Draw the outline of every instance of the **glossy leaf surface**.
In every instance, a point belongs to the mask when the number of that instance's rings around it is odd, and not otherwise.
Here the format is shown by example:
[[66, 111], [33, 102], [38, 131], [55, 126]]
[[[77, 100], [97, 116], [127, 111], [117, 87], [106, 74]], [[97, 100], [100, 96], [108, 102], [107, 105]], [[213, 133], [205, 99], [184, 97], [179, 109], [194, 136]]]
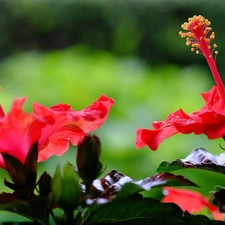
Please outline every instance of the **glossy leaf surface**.
[[217, 156], [215, 156], [208, 152], [204, 149], [203, 148], [199, 148], [197, 149], [196, 149], [189, 155], [184, 159], [177, 159], [174, 161], [170, 163], [166, 161], [162, 162], [157, 169], [157, 172], [169, 172], [181, 169], [190, 168], [194, 168], [207, 170], [223, 174], [225, 174], [225, 153], [223, 153]]
[[126, 197], [142, 191], [149, 191], [152, 187], [173, 186], [193, 186], [197, 187], [199, 186], [187, 179], [182, 176], [176, 175], [169, 173], [160, 173], [154, 176], [150, 177], [137, 181], [127, 176], [114, 170], [102, 178], [94, 181], [92, 187], [92, 198], [87, 200], [87, 204], [101, 204], [109, 202], [116, 197], [120, 198], [124, 198]]
[[156, 225], [160, 224], [173, 225], [190, 225], [188, 224], [197, 225], [214, 225], [225, 224], [224, 222], [218, 221], [210, 221], [207, 217], [203, 216], [193, 216], [188, 213], [184, 212], [176, 205], [172, 203], [162, 203], [154, 199], [150, 198], [142, 198], [142, 195], [137, 194], [124, 199], [117, 199], [110, 203], [103, 206], [96, 211], [85, 223], [85, 225], [101, 224], [132, 225], [140, 224], [145, 225]]

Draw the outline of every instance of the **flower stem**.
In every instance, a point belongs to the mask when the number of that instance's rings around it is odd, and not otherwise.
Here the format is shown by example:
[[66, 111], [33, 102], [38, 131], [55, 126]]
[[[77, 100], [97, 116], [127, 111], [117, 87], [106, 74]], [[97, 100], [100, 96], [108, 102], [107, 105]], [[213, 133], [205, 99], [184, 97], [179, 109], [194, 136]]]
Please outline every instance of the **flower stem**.
[[78, 211], [74, 219], [75, 223], [79, 225], [80, 224], [82, 223], [81, 217], [82, 215], [82, 209], [78, 209]]
[[222, 99], [225, 104], [225, 90], [224, 85], [219, 73], [214, 60], [212, 57], [206, 57], [207, 62], [213, 75], [215, 82], [218, 88]]
[[56, 217], [53, 212], [51, 207], [49, 205], [49, 211], [52, 218], [56, 225], [57, 223], [58, 225], [58, 222]]

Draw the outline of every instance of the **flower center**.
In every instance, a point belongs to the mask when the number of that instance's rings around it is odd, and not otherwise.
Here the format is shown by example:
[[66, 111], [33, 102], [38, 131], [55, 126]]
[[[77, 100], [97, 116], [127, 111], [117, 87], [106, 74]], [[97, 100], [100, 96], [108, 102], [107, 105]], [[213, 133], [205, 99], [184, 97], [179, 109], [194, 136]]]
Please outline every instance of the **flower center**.
[[215, 56], [213, 59], [213, 52], [216, 56], [219, 53], [216, 51], [214, 51], [217, 46], [216, 44], [213, 45], [213, 49], [211, 51], [211, 42], [215, 37], [215, 33], [213, 32], [211, 27], [209, 27], [211, 23], [201, 15], [197, 16], [196, 15], [191, 18], [188, 19], [188, 22], [186, 22], [181, 26], [183, 29], [188, 31], [189, 32], [184, 32], [180, 31], [179, 33], [182, 38], [186, 37], [186, 45], [189, 46], [191, 45], [191, 51], [195, 51], [197, 55], [198, 54], [203, 54], [205, 57], [212, 73], [216, 84], [220, 93], [221, 97], [225, 104], [225, 89], [221, 78], [218, 71], [215, 60]]

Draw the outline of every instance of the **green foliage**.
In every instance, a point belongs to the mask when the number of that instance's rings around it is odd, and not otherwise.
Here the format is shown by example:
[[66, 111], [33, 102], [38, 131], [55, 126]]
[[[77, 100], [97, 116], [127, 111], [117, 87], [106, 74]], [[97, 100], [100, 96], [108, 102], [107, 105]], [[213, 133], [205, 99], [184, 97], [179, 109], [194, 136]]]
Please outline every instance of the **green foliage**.
[[[14, 194], [6, 193], [0, 194], [0, 210], [3, 210], [16, 213], [37, 223], [49, 224], [49, 211], [57, 224], [81, 224], [85, 225], [99, 223], [104, 223], [133, 224], [138, 221], [144, 224], [153, 223], [158, 223], [169, 219], [172, 224], [192, 224], [189, 219], [193, 219], [191, 215], [184, 213], [176, 204], [164, 204], [154, 199], [149, 198], [145, 198], [137, 194], [145, 190], [150, 190], [154, 187], [169, 186], [178, 186], [182, 185], [189, 186], [197, 186], [194, 183], [182, 177], [167, 173], [163, 173], [137, 181], [116, 171], [112, 171], [99, 180], [95, 180], [92, 185], [91, 190], [83, 189], [81, 194], [81, 187], [78, 181], [78, 175], [72, 166], [67, 163], [64, 168], [62, 176], [58, 165], [56, 169], [52, 182], [52, 193], [48, 196], [33, 196], [25, 200], [15, 199]], [[64, 217], [56, 216], [51, 210], [51, 206], [58, 207], [64, 210]], [[198, 224], [199, 218], [210, 224], [208, 217], [196, 217], [194, 224]], [[77, 213], [74, 219], [74, 209]]]
[[81, 192], [81, 188], [80, 186], [78, 173], [75, 170], [68, 162], [64, 167], [63, 170], [62, 175], [61, 173], [59, 165], [56, 169], [54, 176], [52, 180], [52, 192], [53, 204], [51, 205], [57, 205], [63, 209], [66, 210], [72, 210], [72, 211], [77, 208], [80, 204]]
[[[73, 1], [69, 0], [59, 1], [39, 1], [13, 0], [11, 1], [1, 1], [0, 6], [0, 28], [1, 32], [0, 47], [1, 51], [0, 56], [2, 58], [16, 51], [27, 50], [44, 50], [61, 49], [73, 45], [84, 44], [89, 46], [93, 49], [102, 50], [108, 50], [117, 55], [122, 56], [130, 56], [137, 55], [153, 65], [165, 63], [187, 64], [197, 60], [201, 64], [204, 59], [200, 57], [196, 57], [195, 54], [190, 54], [189, 50], [180, 39], [178, 33], [181, 24], [194, 14], [204, 14], [212, 23], [217, 36], [215, 41], [219, 47], [219, 52], [225, 52], [225, 48], [223, 44], [224, 31], [223, 27], [225, 3], [219, 0], [212, 1], [208, 0], [201, 0], [197, 1], [193, 0], [171, 0], [169, 6], [167, 0], [162, 0], [158, 1], [152, 0], [148, 1], [140, 0], [131, 1], [109, 0], [100, 0], [96, 1], [84, 0]], [[217, 62], [223, 71], [224, 70], [223, 59], [218, 57]]]
[[[10, 212], [16, 213], [34, 221], [41, 222], [47, 225], [48, 223], [48, 213], [47, 202], [47, 198], [46, 198], [39, 196], [38, 197], [34, 197], [28, 200], [24, 201], [17, 201], [7, 204], [0, 204], [0, 210], [4, 210]], [[12, 221], [11, 218], [10, 221]]]
[[[118, 199], [97, 210], [95, 214], [88, 219], [84, 224], [87, 225], [95, 224], [99, 223], [103, 225], [111, 224], [120, 225], [134, 225], [140, 223], [144, 225], [153, 224], [157, 225], [164, 223], [168, 225], [178, 224], [181, 225], [186, 225], [193, 224], [199, 225], [203, 224], [210, 225], [224, 224], [224, 222], [216, 221], [210, 221], [207, 217], [203, 216], [192, 216], [187, 213], [184, 213], [177, 205], [169, 203], [166, 204], [150, 198], [144, 198], [140, 195], [134, 195], [129, 198], [122, 199]], [[138, 202], [138, 204], [135, 203]]]
[[149, 191], [153, 188], [167, 186], [186, 186], [199, 187], [199, 186], [187, 179], [183, 177], [178, 175], [174, 175], [170, 173], [160, 173], [154, 176], [148, 177], [144, 179], [137, 181], [133, 179], [114, 170], [112, 171], [100, 179], [95, 181], [92, 185], [92, 197], [91, 202], [96, 203], [104, 199], [104, 202], [108, 202], [112, 201], [115, 197], [120, 198], [125, 198], [140, 192], [145, 191], [143, 190]]

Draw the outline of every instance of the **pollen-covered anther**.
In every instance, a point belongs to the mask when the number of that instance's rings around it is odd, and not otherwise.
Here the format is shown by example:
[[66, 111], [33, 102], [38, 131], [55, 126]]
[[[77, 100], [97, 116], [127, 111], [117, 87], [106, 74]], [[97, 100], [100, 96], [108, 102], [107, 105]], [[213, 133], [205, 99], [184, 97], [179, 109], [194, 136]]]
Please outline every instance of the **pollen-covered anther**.
[[191, 43], [188, 39], [186, 43], [187, 46], [191, 45]]
[[192, 47], [199, 48], [199, 44], [196, 43], [192, 43]]
[[215, 33], [213, 31], [209, 38], [211, 39], [211, 40], [215, 38]]
[[214, 45], [212, 51], [209, 51], [211, 42], [215, 37], [215, 33], [213, 32], [211, 27], [209, 27], [211, 23], [210, 22], [209, 20], [200, 15], [198, 16], [196, 16], [196, 15], [191, 18], [188, 19], [188, 22], [185, 22], [181, 27], [188, 32], [184, 32], [180, 31], [179, 33], [182, 38], [186, 37], [186, 45], [189, 46], [191, 45], [191, 51], [196, 51], [197, 54], [202, 53], [205, 57], [212, 55], [215, 49]]
[[205, 27], [205, 28], [204, 32], [208, 32], [212, 30], [212, 28], [210, 27]]
[[211, 40], [211, 39], [205, 37], [204, 40], [208, 45], [210, 44]]
[[199, 28], [199, 25], [194, 25], [196, 26], [192, 26], [194, 27], [191, 29], [196, 30]]
[[201, 54], [205, 57], [207, 62], [209, 66], [220, 94], [220, 95], [224, 105], [225, 103], [225, 89], [224, 85], [217, 68], [216, 63], [216, 58], [218, 53], [219, 52], [214, 50], [217, 48], [217, 44], [211, 44], [212, 40], [215, 38], [215, 34], [210, 26], [211, 24], [209, 20], [204, 18], [203, 16], [199, 15], [197, 16], [195, 15], [187, 20], [189, 21], [180, 26], [184, 29], [183, 33], [181, 30], [179, 33], [182, 38], [186, 37], [186, 45], [192, 46], [191, 47], [191, 51], [195, 52], [197, 54]]
[[214, 59], [216, 59], [216, 55], [218, 54], [218, 51], [215, 51], [215, 48], [217, 48], [217, 45], [215, 44], [214, 43], [213, 48], [211, 52], [212, 55], [214, 52]]

